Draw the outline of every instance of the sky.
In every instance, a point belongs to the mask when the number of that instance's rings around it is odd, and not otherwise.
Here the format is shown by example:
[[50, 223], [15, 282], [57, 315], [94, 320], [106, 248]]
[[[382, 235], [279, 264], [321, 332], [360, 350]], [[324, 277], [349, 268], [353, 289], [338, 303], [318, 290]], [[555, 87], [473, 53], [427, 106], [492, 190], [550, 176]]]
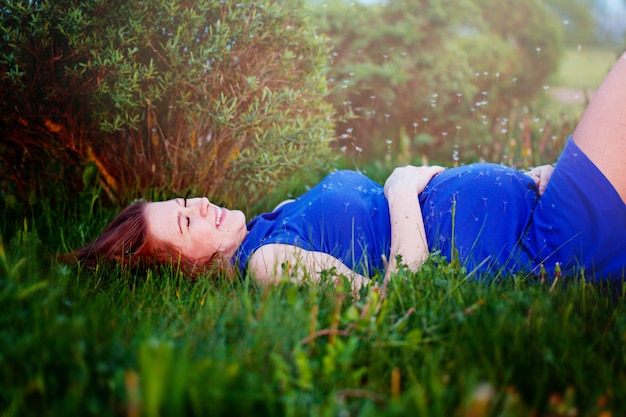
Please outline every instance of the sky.
[[605, 4], [608, 12], [606, 17], [603, 19], [609, 31], [615, 35], [623, 37], [626, 31], [626, 5], [624, 0], [605, 0]]

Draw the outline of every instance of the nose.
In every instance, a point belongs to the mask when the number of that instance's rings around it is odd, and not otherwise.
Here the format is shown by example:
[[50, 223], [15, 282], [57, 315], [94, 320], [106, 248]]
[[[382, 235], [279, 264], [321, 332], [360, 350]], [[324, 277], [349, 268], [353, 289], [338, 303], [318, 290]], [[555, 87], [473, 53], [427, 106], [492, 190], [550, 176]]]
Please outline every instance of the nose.
[[200, 216], [205, 217], [209, 214], [210, 201], [205, 197], [200, 198], [196, 198], [187, 200], [187, 209], [194, 213], [198, 213]]
[[206, 197], [202, 197], [199, 204], [200, 208], [200, 212], [201, 216], [206, 217], [208, 214], [210, 205], [210, 201]]

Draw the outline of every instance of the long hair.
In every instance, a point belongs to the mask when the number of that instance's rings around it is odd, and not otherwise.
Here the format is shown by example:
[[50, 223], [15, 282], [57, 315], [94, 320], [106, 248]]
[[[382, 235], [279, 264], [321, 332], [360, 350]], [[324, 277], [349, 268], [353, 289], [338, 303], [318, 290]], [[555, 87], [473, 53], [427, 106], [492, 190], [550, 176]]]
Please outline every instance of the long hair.
[[145, 216], [145, 211], [148, 201], [139, 201], [128, 206], [115, 218], [93, 242], [63, 257], [67, 260], [74, 259], [86, 266], [94, 266], [100, 262], [111, 262], [130, 266], [134, 268], [148, 268], [160, 265], [172, 265], [180, 268], [184, 274], [191, 278], [195, 278], [206, 271], [225, 272], [227, 276], [232, 276], [233, 271], [230, 265], [230, 261], [225, 259], [219, 254], [205, 260], [194, 260], [186, 257], [178, 250], [170, 245], [160, 241], [150, 234]]

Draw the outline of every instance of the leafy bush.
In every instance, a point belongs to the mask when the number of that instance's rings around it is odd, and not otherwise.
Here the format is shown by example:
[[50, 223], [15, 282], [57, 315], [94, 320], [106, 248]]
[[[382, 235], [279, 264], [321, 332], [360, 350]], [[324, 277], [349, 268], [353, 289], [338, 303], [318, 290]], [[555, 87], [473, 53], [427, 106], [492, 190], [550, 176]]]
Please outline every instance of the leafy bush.
[[562, 30], [560, 21], [536, 0], [517, 0], [514, 5], [494, 0], [456, 0], [407, 2], [390, 0], [381, 4], [366, 6], [352, 3], [340, 2], [312, 8], [321, 30], [329, 37], [334, 45], [331, 76], [332, 86], [331, 99], [338, 113], [345, 116], [345, 121], [338, 125], [338, 135], [348, 149], [362, 150], [367, 159], [387, 153], [424, 155], [437, 160], [449, 160], [451, 155], [461, 153], [472, 159], [484, 158], [494, 160], [504, 156], [503, 143], [508, 144], [511, 134], [503, 137], [499, 132], [508, 129], [512, 132], [517, 126], [508, 123], [512, 113], [522, 111], [522, 107], [541, 93], [548, 76], [557, 68]]
[[64, 180], [79, 189], [82, 181], [92, 185], [95, 174], [112, 199], [124, 203], [149, 187], [157, 193], [205, 193], [226, 204], [239, 204], [265, 196], [276, 180], [289, 176], [304, 167], [318, 168], [332, 159], [328, 144], [333, 133], [332, 107], [324, 101], [328, 48], [325, 41], [316, 35], [303, 14], [300, 0], [223, 2], [218, 0], [176, 1], [72, 0], [4, 2], [0, 17], [0, 114], [0, 135], [4, 138], [0, 150], [5, 190], [46, 189]]

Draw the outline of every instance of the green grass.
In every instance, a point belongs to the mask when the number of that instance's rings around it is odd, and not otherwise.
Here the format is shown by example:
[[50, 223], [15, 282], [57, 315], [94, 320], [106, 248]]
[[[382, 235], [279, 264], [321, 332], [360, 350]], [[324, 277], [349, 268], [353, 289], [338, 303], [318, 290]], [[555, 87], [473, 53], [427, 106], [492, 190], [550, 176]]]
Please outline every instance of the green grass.
[[434, 416], [484, 416], [567, 415], [592, 416], [608, 410], [613, 415], [625, 415], [626, 377], [626, 309], [619, 295], [605, 295], [601, 289], [580, 283], [554, 289], [515, 278], [489, 285], [466, 281], [463, 274], [433, 260], [417, 274], [403, 273], [393, 281], [383, 302], [375, 292], [364, 292], [359, 300], [330, 284], [298, 287], [289, 283], [263, 290], [252, 283], [203, 280], [190, 284], [171, 269], [135, 274], [111, 266], [88, 270], [58, 263], [49, 255], [68, 249], [94, 235], [112, 214], [87, 202], [52, 208], [46, 202], [26, 210], [5, 207], [0, 258], [0, 412], [2, 416], [133, 415], [261, 416], [346, 415], [379, 416], [413, 415]]

